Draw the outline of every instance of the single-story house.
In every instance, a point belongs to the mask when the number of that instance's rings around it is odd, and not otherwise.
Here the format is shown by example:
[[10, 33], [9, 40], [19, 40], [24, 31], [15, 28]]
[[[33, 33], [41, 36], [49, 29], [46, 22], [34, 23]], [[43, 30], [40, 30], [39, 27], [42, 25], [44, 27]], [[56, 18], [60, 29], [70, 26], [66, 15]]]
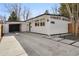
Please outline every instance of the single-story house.
[[34, 17], [22, 22], [21, 21], [19, 22], [6, 22], [4, 25], [4, 33], [14, 32], [18, 31], [19, 32], [27, 32], [25, 31], [38, 33], [50, 35], [55, 34], [68, 33], [68, 18], [65, 17], [60, 15], [50, 14], [49, 15], [48, 11], [45, 11], [45, 13], [38, 16]]
[[44, 14], [37, 16], [33, 18], [27, 20], [26, 23], [26, 29], [27, 27], [26, 31], [32, 32], [45, 34], [50, 35], [55, 34], [68, 33], [68, 18], [64, 17], [60, 15], [49, 14], [47, 10]]

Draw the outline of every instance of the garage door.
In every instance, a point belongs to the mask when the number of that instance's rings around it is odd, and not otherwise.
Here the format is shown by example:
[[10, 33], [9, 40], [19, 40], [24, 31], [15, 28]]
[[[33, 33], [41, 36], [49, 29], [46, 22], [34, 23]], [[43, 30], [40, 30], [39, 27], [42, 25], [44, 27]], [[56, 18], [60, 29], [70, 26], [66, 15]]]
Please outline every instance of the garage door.
[[20, 30], [20, 24], [9, 24], [9, 32], [19, 32]]

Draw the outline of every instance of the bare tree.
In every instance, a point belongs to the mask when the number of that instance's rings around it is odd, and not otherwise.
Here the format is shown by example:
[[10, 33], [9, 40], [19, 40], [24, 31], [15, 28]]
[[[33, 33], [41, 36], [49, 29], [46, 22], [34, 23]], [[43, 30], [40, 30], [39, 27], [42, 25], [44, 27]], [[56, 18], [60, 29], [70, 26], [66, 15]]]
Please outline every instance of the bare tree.
[[22, 16], [24, 20], [27, 20], [29, 18], [30, 14], [30, 10], [25, 7], [24, 8], [24, 9], [22, 13]]
[[59, 10], [57, 6], [56, 5], [53, 9], [53, 7], [51, 8], [53, 13], [54, 14], [58, 14], [58, 10]]
[[5, 24], [6, 20], [6, 16], [3, 17], [3, 21]]
[[18, 21], [20, 19], [21, 11], [22, 7], [21, 9], [21, 4], [18, 4], [14, 3], [12, 4], [6, 4], [4, 5], [6, 9], [7, 12], [11, 14], [13, 11], [17, 14]]
[[26, 20], [29, 19], [31, 15], [30, 10], [28, 10], [26, 16]]
[[[7, 12], [11, 14], [14, 10], [17, 15], [18, 20], [21, 20], [21, 16], [25, 21], [28, 15], [29, 18], [29, 11], [30, 13], [29, 9], [28, 9], [24, 6], [21, 4], [15, 3], [11, 3], [13, 4], [5, 4], [6, 12]], [[24, 7], [24, 8], [23, 9], [23, 7]]]
[[52, 13], [55, 14], [55, 10], [52, 6]]

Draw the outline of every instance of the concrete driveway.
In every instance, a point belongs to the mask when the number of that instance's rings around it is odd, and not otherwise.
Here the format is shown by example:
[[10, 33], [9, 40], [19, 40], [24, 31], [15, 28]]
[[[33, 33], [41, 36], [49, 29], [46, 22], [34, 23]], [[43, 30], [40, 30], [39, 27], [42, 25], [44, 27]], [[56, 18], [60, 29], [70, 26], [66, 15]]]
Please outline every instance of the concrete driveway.
[[[52, 40], [47, 38], [48, 39], [44, 38], [44, 35], [37, 34], [31, 33], [18, 33], [16, 34], [11, 34], [9, 35], [14, 35], [15, 37], [20, 43], [25, 50], [29, 56], [73, 56], [77, 55], [75, 56], [79, 55], [79, 47], [76, 47], [72, 45], [69, 45], [69, 43], [67, 44], [57, 41], [53, 40], [54, 39], [53, 37]], [[55, 39], [56, 39], [57, 38], [55, 38]], [[66, 42], [67, 42], [67, 41], [66, 40]], [[73, 42], [73, 41], [72, 40], [72, 42]]]
[[5, 34], [0, 42], [0, 56], [27, 56], [27, 54], [23, 48], [16, 39], [12, 34], [12, 36], [8, 35], [6, 36]]

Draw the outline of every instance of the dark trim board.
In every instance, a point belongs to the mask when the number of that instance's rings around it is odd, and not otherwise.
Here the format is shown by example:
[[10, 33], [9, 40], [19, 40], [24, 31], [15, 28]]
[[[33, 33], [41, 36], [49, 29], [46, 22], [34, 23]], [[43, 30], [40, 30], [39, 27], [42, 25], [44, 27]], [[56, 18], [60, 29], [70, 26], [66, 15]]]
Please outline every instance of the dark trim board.
[[[62, 16], [62, 15], [50, 14], [42, 14], [40, 15], [39, 15], [35, 17], [31, 18], [25, 21], [27, 21], [32, 20], [41, 16], [45, 15], [56, 16]], [[64, 17], [64, 16], [63, 15], [63, 17]]]

